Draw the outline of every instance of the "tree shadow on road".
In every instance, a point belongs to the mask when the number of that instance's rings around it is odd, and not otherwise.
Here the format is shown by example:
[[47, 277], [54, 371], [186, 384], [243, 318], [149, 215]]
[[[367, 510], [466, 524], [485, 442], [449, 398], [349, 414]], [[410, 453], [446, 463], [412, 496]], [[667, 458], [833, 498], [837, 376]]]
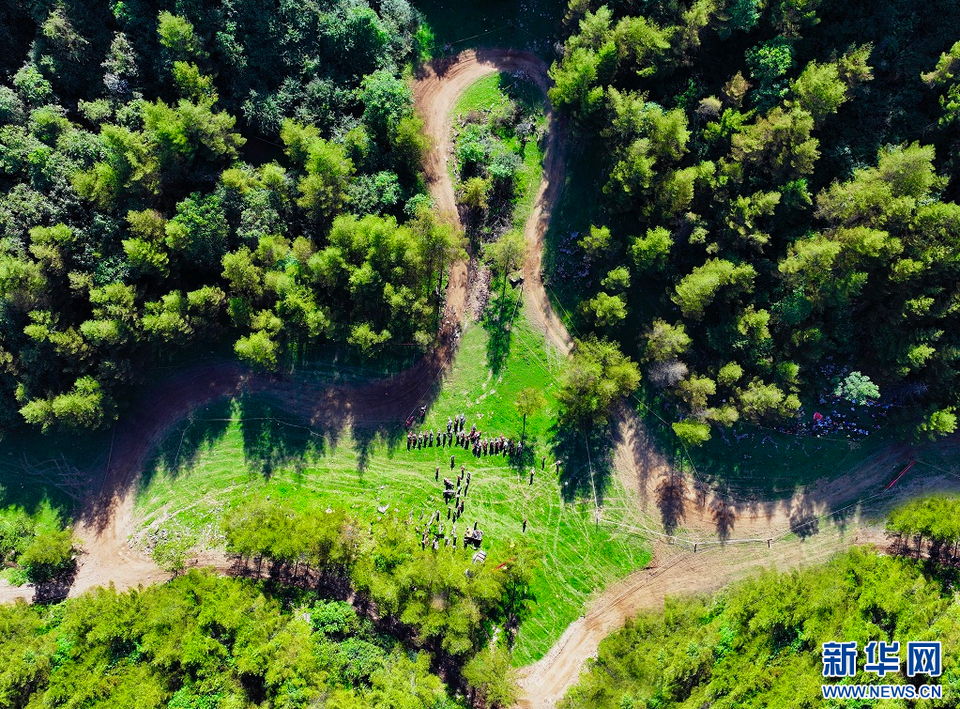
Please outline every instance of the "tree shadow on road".
[[661, 521], [666, 534], [672, 535], [683, 519], [685, 508], [685, 500], [687, 492], [687, 483], [683, 475], [671, 474], [661, 480], [656, 489], [656, 501], [661, 513]]
[[35, 585], [33, 603], [48, 604], [57, 603], [66, 599], [75, 580], [78, 570], [78, 566], [75, 559], [48, 579]]

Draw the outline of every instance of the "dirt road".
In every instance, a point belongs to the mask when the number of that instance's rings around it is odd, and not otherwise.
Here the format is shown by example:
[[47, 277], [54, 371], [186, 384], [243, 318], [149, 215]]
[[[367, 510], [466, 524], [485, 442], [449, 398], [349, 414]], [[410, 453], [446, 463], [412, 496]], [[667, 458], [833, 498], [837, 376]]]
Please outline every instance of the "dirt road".
[[[267, 392], [293, 414], [302, 416], [321, 429], [344, 428], [357, 421], [367, 424], [395, 424], [432, 399], [455, 353], [469, 289], [468, 263], [455, 263], [450, 269], [438, 346], [410, 368], [390, 378], [363, 386], [304, 387], [303, 382], [287, 376], [261, 374], [229, 361], [195, 367], [159, 384], [117, 424], [105, 469], [91, 476], [104, 482], [84, 507], [75, 529], [84, 549], [70, 594], [76, 595], [94, 586], [112, 583], [119, 589], [161, 581], [169, 578], [151, 559], [130, 546], [129, 540], [136, 527], [134, 505], [140, 476], [148, 462], [150, 454], [171, 428], [205, 404], [241, 393]], [[546, 66], [534, 55], [506, 50], [465, 53], [435, 70], [427, 70], [414, 86], [415, 103], [434, 142], [425, 162], [430, 191], [442, 218], [460, 227], [453, 187], [447, 167], [451, 113], [460, 94], [475, 80], [495, 71], [523, 72], [546, 90]], [[553, 197], [541, 186], [537, 207], [526, 230], [541, 239]], [[26, 590], [0, 585], [0, 601], [23, 596]], [[554, 157], [558, 151], [551, 149], [547, 155]], [[551, 146], [558, 144], [551, 134]]]
[[[788, 501], [768, 502], [731, 499], [675, 473], [647, 439], [637, 418], [626, 411], [620, 418], [620, 440], [614, 456], [617, 477], [636, 499], [638, 524], [662, 535], [666, 509], [688, 537], [709, 541], [749, 537], [777, 539], [774, 544], [711, 546], [698, 554], [681, 547], [657, 543], [654, 565], [634, 574], [600, 594], [582, 618], [570, 626], [548, 655], [524, 671], [522, 707], [552, 707], [576, 680], [585, 659], [595, 654], [600, 640], [641, 609], [661, 608], [667, 594], [710, 591], [762, 567], [786, 568], [819, 561], [853, 543], [874, 543], [883, 537], [848, 520], [843, 527], [824, 523], [818, 533], [804, 541], [781, 539], [785, 533], [852, 500], [872, 496], [896, 463], [911, 452], [905, 447], [888, 449], [849, 475], [799, 491]], [[257, 374], [231, 362], [196, 367], [159, 385], [117, 426], [101, 489], [87, 506], [76, 528], [85, 548], [72, 594], [112, 581], [119, 589], [165, 580], [168, 576], [128, 545], [135, 526], [134, 501], [139, 478], [152, 450], [171, 428], [203, 404], [242, 392], [270, 392], [284, 407], [321, 427], [346, 426], [352, 421], [393, 422], [404, 419], [416, 407], [429, 401], [455, 352], [458, 328], [465, 314], [470, 279], [467, 263], [452, 266], [438, 348], [411, 368], [391, 378], [362, 387], [307, 388], [295, 378]], [[431, 193], [444, 218], [458, 225], [455, 196], [447, 167], [451, 112], [459, 95], [475, 80], [495, 71], [522, 72], [545, 90], [547, 86], [546, 66], [539, 58], [518, 51], [470, 51], [426, 71], [413, 88], [416, 104], [435, 143], [425, 160]], [[543, 177], [533, 211], [525, 227], [527, 247], [523, 278], [533, 320], [544, 331], [550, 345], [567, 354], [573, 341], [550, 302], [541, 279], [541, 258], [544, 234], [565, 179], [562, 129], [550, 111]], [[0, 600], [11, 599], [24, 591], [0, 585]]]
[[667, 596], [714, 591], [731, 582], [766, 569], [785, 570], [824, 561], [852, 544], [885, 543], [885, 534], [849, 526], [846, 530], [832, 529], [805, 541], [796, 540], [768, 549], [764, 543], [747, 547], [717, 546], [695, 553], [656, 543], [654, 560], [648, 568], [635, 573], [604, 591], [584, 616], [572, 623], [545, 657], [522, 671], [521, 687], [524, 694], [518, 705], [524, 709], [551, 709], [577, 681], [586, 661], [596, 655], [601, 640], [624, 625], [625, 621], [643, 610], [662, 610]]

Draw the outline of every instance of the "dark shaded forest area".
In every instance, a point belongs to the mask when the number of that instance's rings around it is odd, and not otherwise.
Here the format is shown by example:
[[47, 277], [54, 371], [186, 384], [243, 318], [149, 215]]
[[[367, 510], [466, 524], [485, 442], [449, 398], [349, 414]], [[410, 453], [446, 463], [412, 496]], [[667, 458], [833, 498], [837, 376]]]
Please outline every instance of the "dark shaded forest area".
[[421, 55], [422, 17], [403, 0], [316, 3], [188, 2], [134, 2], [40, 2], [5, 4], [0, 20], [5, 49], [0, 93], [0, 427], [94, 428], [116, 416], [117, 404], [141, 378], [145, 363], [169, 361], [189, 347], [229, 340], [239, 358], [268, 369], [293, 360], [309, 345], [338, 342], [365, 357], [391, 344], [426, 349], [435, 337], [443, 271], [460, 249], [456, 234], [433, 219], [422, 183], [421, 160], [426, 144], [405, 76]]
[[960, 34], [960, 9], [954, 2], [840, 2], [836, 0], [697, 0], [623, 3], [572, 2], [566, 20], [571, 34], [552, 70], [554, 104], [571, 118], [571, 130], [594, 159], [600, 207], [594, 210], [593, 224], [565, 249], [588, 266], [572, 279], [580, 295], [579, 324], [620, 341], [626, 353], [644, 360], [648, 390], [680, 407], [674, 430], [688, 444], [708, 441], [712, 426], [793, 419], [804, 405], [833, 397], [860, 404], [877, 399], [915, 405], [922, 433], [944, 434], [957, 428], [954, 408], [960, 395], [957, 266], [960, 249], [960, 110]]

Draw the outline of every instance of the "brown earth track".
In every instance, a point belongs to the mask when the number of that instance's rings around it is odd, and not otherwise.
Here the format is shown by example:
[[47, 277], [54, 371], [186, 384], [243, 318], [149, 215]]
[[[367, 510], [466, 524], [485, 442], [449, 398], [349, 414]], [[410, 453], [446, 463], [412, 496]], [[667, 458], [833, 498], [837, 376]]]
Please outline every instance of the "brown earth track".
[[874, 530], [847, 527], [845, 531], [831, 530], [804, 542], [797, 540], [776, 545], [771, 550], [764, 543], [747, 547], [715, 546], [694, 554], [659, 542], [654, 545], [655, 555], [650, 567], [634, 573], [604, 591], [584, 616], [572, 623], [544, 658], [523, 670], [520, 682], [523, 693], [518, 705], [524, 709], [549, 709], [555, 706], [577, 681], [587, 660], [596, 656], [600, 642], [608, 635], [622, 627], [627, 620], [643, 611], [663, 611], [666, 597], [715, 591], [734, 581], [766, 569], [785, 570], [822, 562], [853, 544], [886, 544], [885, 535]]
[[[377, 424], [402, 422], [419, 406], [430, 401], [455, 352], [467, 301], [469, 280], [468, 263], [458, 263], [451, 266], [438, 346], [408, 369], [387, 379], [360, 386], [309, 386], [289, 376], [260, 374], [230, 361], [194, 367], [155, 386], [141, 402], [117, 424], [107, 462], [102, 471], [93, 471], [90, 477], [103, 482], [84, 507], [75, 530], [83, 545], [77, 576], [70, 592], [72, 596], [92, 587], [112, 583], [120, 589], [170, 578], [151, 559], [131, 547], [129, 540], [135, 529], [134, 504], [138, 482], [153, 450], [174, 426], [204, 404], [241, 393], [268, 392], [284, 409], [307, 419], [321, 430], [340, 430], [352, 423]], [[495, 71], [522, 71], [546, 89], [546, 65], [534, 55], [508, 50], [468, 52], [423, 73], [414, 86], [416, 105], [435, 144], [426, 157], [425, 165], [431, 194], [443, 218], [460, 227], [453, 188], [445, 163], [449, 148], [450, 115], [460, 94], [475, 80]], [[22, 596], [22, 590], [0, 585], [0, 598]]]
[[[829, 560], [831, 556], [859, 544], [886, 550], [891, 544], [880, 523], [885, 511], [903, 501], [934, 492], [960, 493], [960, 474], [919, 463], [915, 474], [902, 479], [892, 491], [885, 488], [900, 468], [936, 444], [938, 449], [958, 447], [960, 436], [934, 444], [890, 446], [840, 477], [816, 483], [781, 501], [758, 501], [733, 498], [694, 483], [689, 477], [675, 472], [645, 438], [635, 416], [623, 414], [620, 421], [622, 437], [615, 454], [615, 472], [636, 503], [638, 532], [654, 540], [654, 558], [651, 565], [604, 589], [543, 658], [521, 671], [522, 709], [552, 709], [577, 682], [586, 662], [597, 655], [600, 642], [638, 612], [663, 609], [668, 596], [708, 593], [764, 569], [786, 570]], [[668, 536], [662, 522], [666, 487], [671, 488], [669, 508], [683, 528]]]
[[[776, 540], [771, 543], [714, 545], [697, 553], [656, 541], [654, 565], [633, 574], [600, 593], [583, 618], [572, 624], [546, 656], [523, 671], [521, 707], [552, 707], [576, 681], [585, 660], [595, 654], [600, 640], [640, 610], [662, 608], [666, 595], [710, 591], [765, 566], [783, 569], [822, 560], [854, 543], [880, 543], [884, 535], [849, 520], [840, 525], [825, 524], [823, 530], [808, 539], [781, 539], [799, 521], [818, 518], [853, 500], [874, 496], [889, 479], [891, 468], [915, 453], [911, 446], [895, 446], [874, 456], [856, 471], [797, 492], [790, 500], [772, 502], [731, 498], [675, 472], [647, 438], [637, 416], [625, 411], [619, 419], [620, 435], [614, 458], [616, 476], [637, 502], [636, 522], [657, 535], [665, 532], [666, 507], [684, 536], [710, 542], [748, 537]], [[439, 347], [411, 368], [386, 380], [363, 386], [308, 387], [292, 378], [256, 374], [233, 362], [200, 366], [162, 383], [118, 424], [109, 460], [102, 474], [103, 486], [88, 505], [76, 529], [86, 548], [72, 593], [111, 582], [121, 589], [169, 578], [149, 560], [131, 549], [127, 541], [135, 526], [133, 504], [140, 475], [154, 447], [173, 426], [203, 404], [242, 392], [269, 392], [286, 408], [320, 427], [341, 428], [352, 421], [399, 422], [430, 397], [454, 353], [468, 296], [469, 266], [463, 262], [451, 268]], [[435, 64], [417, 80], [413, 93], [428, 134], [436, 141], [425, 161], [431, 194], [444, 217], [459, 225], [453, 188], [447, 168], [451, 112], [459, 95], [474, 81], [494, 71], [522, 71], [545, 91], [548, 85], [545, 63], [534, 55], [507, 50], [475, 50]], [[542, 282], [540, 261], [544, 234], [564, 180], [561, 128], [548, 108], [550, 126], [542, 181], [526, 228], [525, 288], [534, 322], [543, 330], [550, 345], [566, 355], [573, 347], [571, 337], [554, 310]], [[216, 554], [196, 561], [226, 570], [228, 563]], [[0, 600], [12, 599], [23, 591], [0, 585]], [[956, 487], [955, 481], [942, 480], [943, 487]]]

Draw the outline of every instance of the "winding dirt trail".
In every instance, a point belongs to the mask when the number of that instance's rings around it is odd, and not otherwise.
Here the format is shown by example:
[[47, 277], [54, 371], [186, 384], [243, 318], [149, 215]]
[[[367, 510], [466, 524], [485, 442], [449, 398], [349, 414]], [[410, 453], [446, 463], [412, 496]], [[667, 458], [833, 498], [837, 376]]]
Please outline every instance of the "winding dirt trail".
[[[456, 351], [461, 324], [466, 313], [470, 277], [468, 263], [460, 262], [450, 268], [438, 346], [411, 367], [387, 379], [362, 386], [307, 387], [295, 378], [254, 372], [234, 362], [217, 362], [194, 367], [158, 384], [116, 426], [108, 457], [102, 470], [89, 472], [92, 480], [103, 481], [83, 506], [75, 530], [83, 549], [70, 595], [79, 594], [92, 587], [111, 584], [121, 589], [163, 581], [169, 578], [149, 557], [133, 548], [129, 541], [137, 526], [134, 511], [138, 483], [152, 452], [170, 430], [198, 408], [215, 401], [243, 393], [267, 392], [289, 412], [304, 417], [321, 430], [341, 430], [359, 421], [365, 425], [392, 424], [406, 419], [418, 406], [430, 402]], [[460, 228], [453, 187], [446, 165], [452, 111], [461, 93], [476, 80], [495, 71], [523, 72], [546, 91], [546, 65], [534, 55], [510, 50], [469, 51], [424, 72], [413, 87], [417, 109], [425, 121], [427, 134], [436, 139], [424, 162], [430, 191], [442, 217]], [[31, 597], [32, 587], [12, 587], [0, 581], [0, 602]], [[542, 222], [539, 209], [530, 219], [531, 224]]]
[[[676, 473], [647, 438], [640, 420], [626, 410], [619, 418], [619, 441], [613, 458], [616, 475], [637, 503], [636, 523], [655, 537], [679, 526], [688, 538], [715, 543], [695, 554], [684, 546], [656, 542], [654, 563], [600, 593], [582, 618], [571, 625], [547, 655], [523, 671], [521, 707], [552, 708], [576, 680], [586, 659], [596, 654], [600, 640], [640, 610], [662, 608], [666, 595], [710, 591], [763, 567], [783, 569], [820, 561], [852, 544], [883, 543], [883, 534], [861, 524], [856, 516], [839, 524], [825, 522], [819, 532], [803, 540], [782, 538], [799, 522], [826, 516], [851, 501], [873, 498], [889, 478], [891, 469], [916, 451], [907, 445], [887, 449], [847, 475], [800, 490], [789, 500], [768, 502], [732, 499]], [[134, 503], [140, 476], [154, 448], [171, 428], [204, 404], [242, 393], [269, 392], [283, 407], [325, 430], [338, 430], [359, 420], [366, 424], [402, 422], [418, 405], [430, 401], [455, 352], [470, 288], [470, 265], [461, 262], [451, 268], [438, 348], [407, 370], [385, 380], [362, 386], [307, 387], [291, 377], [262, 375], [230, 362], [201, 365], [159, 384], [117, 425], [107, 463], [94, 477], [104, 483], [86, 505], [76, 529], [85, 549], [71, 595], [110, 582], [120, 589], [167, 580], [169, 576], [128, 545], [135, 528]], [[476, 80], [495, 71], [522, 72], [545, 91], [548, 85], [545, 63], [535, 55], [507, 50], [475, 50], [427, 69], [413, 87], [417, 108], [435, 142], [425, 161], [431, 194], [444, 218], [459, 226], [453, 187], [447, 167], [450, 144], [451, 113], [460, 94]], [[523, 275], [532, 318], [554, 348], [567, 355], [574, 342], [552, 306], [541, 279], [541, 258], [544, 235], [564, 183], [563, 129], [548, 108], [549, 130], [543, 176], [533, 211], [525, 227], [527, 246]], [[772, 544], [715, 544], [717, 540], [744, 538], [772, 539]], [[0, 602], [24, 595], [24, 590], [0, 585]], [[214, 555], [198, 561], [224, 568], [224, 560]]]
[[[475, 81], [494, 72], [520, 72], [546, 95], [550, 84], [547, 72], [548, 66], [540, 57], [528, 52], [494, 49], [466, 50], [452, 59], [435, 63], [416, 84], [414, 95], [425, 124], [425, 130], [436, 142], [426, 161], [426, 171], [431, 180], [431, 192], [442, 213], [456, 213], [455, 193], [450, 178], [447, 161], [451, 153], [452, 111], [460, 95]], [[525, 290], [533, 306], [530, 311], [535, 324], [543, 330], [550, 344], [566, 355], [572, 349], [573, 341], [551, 304], [542, 282], [541, 263], [544, 236], [549, 225], [552, 208], [557, 202], [565, 177], [562, 133], [548, 102], [545, 115], [550, 129], [545, 137], [545, 156], [541, 182], [535, 197], [533, 210], [525, 223], [526, 250], [523, 268]]]

